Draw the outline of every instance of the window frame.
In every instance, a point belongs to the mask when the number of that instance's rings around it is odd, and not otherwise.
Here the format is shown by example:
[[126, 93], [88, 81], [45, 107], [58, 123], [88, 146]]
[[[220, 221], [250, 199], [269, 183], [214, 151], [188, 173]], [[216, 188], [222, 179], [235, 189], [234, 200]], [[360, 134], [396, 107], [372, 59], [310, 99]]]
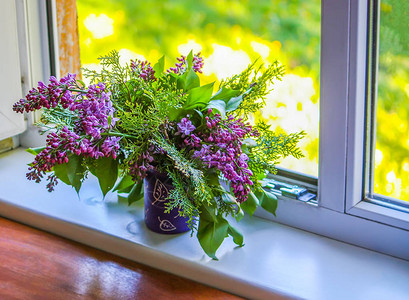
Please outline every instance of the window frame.
[[[16, 1], [7, 0], [2, 3], [1, 18], [1, 27], [3, 30], [1, 34], [2, 40], [8, 40], [0, 49], [1, 60], [3, 71], [0, 75], [2, 94], [0, 100], [2, 104], [0, 108], [0, 119], [2, 123], [0, 130], [0, 141], [22, 132], [26, 129], [24, 117], [16, 114], [10, 109], [14, 102], [13, 98], [19, 98], [22, 96], [21, 83], [22, 76], [20, 68], [20, 46], [18, 18]], [[12, 14], [14, 10], [16, 13]]]
[[401, 258], [409, 259], [409, 217], [407, 213], [365, 201], [364, 188], [365, 152], [365, 129], [367, 73], [367, 37], [369, 0], [322, 0], [321, 9], [321, 88], [320, 111], [320, 149], [318, 187], [318, 206], [308, 205], [292, 199], [282, 199], [278, 206], [277, 217], [273, 217], [261, 210], [257, 211], [257, 215], [284, 224]]
[[[311, 205], [292, 199], [281, 199], [277, 211], [277, 218], [261, 210], [256, 211], [257, 216], [291, 226], [401, 258], [409, 259], [409, 214], [363, 201], [364, 197], [363, 182], [364, 182], [365, 112], [366, 84], [367, 24], [368, 0], [321, 0], [321, 57], [320, 146], [318, 188], [318, 205]], [[34, 136], [35, 131], [32, 127], [23, 136], [23, 146], [32, 146], [41, 144], [39, 137]], [[42, 58], [41, 70], [42, 78], [36, 80], [45, 80], [50, 67], [46, 64], [48, 52]], [[49, 36], [43, 29], [41, 41], [48, 41]], [[41, 6], [41, 1], [35, 1], [43, 14], [46, 9], [45, 5]], [[18, 0], [26, 5], [30, 1]], [[34, 58], [30, 56], [30, 64], [34, 63]], [[36, 22], [41, 23], [41, 17]]]
[[[351, 180], [357, 178], [347, 185], [346, 212], [352, 215], [369, 219], [379, 222], [409, 230], [409, 216], [405, 210], [394, 209], [394, 203], [400, 202], [390, 199], [390, 205], [367, 197], [368, 180], [374, 175], [368, 173], [373, 171], [373, 167], [369, 165], [373, 163], [374, 155], [374, 150], [373, 129], [367, 128], [367, 126], [376, 126], [370, 114], [372, 98], [376, 97], [377, 81], [378, 59], [379, 54], [378, 47], [380, 0], [371, 0], [366, 2], [365, 15], [374, 14], [368, 21], [357, 23], [358, 30], [362, 31], [362, 28], [366, 28], [368, 32], [358, 32], [356, 42], [358, 48], [366, 39], [366, 45], [371, 45], [372, 49], [363, 49], [356, 51], [359, 53], [356, 58], [354, 63], [360, 68], [359, 75], [352, 81], [352, 85], [360, 80], [360, 87], [357, 91], [355, 98], [350, 99], [350, 101], [357, 101], [355, 107], [350, 107], [350, 120], [348, 124], [348, 141], [351, 141], [349, 152], [354, 152], [355, 162], [347, 159], [347, 169], [351, 171], [347, 174], [347, 178]], [[367, 63], [361, 67], [360, 61], [366, 61]], [[365, 77], [366, 82], [363, 81]]]
[[[22, 79], [21, 89], [24, 95], [28, 93], [30, 89], [36, 86], [39, 81], [46, 81], [52, 74], [51, 69], [50, 48], [48, 43], [50, 38], [47, 14], [47, 6], [55, 7], [55, 0], [16, 0], [16, 10], [18, 22], [18, 32], [20, 56], [20, 68]], [[37, 147], [45, 144], [46, 137], [39, 134], [39, 129], [34, 124], [37, 120], [39, 116], [38, 112], [34, 113], [25, 113], [24, 117], [26, 121], [26, 130], [19, 135], [19, 142], [22, 147]], [[52, 56], [57, 57], [58, 53], [54, 52]]]

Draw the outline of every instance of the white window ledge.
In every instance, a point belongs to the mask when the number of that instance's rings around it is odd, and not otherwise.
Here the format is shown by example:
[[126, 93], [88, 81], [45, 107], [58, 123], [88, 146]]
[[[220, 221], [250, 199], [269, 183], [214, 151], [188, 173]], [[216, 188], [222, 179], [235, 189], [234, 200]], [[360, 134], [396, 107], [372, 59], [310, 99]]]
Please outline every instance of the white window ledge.
[[22, 149], [16, 150], [0, 155], [0, 215], [120, 256], [251, 299], [270, 299], [281, 296], [293, 298], [314, 299], [408, 299], [409, 291], [409, 262], [272, 222], [255, 217], [245, 219], [237, 225], [245, 235], [245, 246], [237, 249], [231, 239], [226, 239], [217, 254], [219, 261], [210, 260], [202, 251], [196, 238], [191, 238], [189, 233], [178, 235], [164, 235], [153, 233], [146, 229], [143, 220], [143, 208], [139, 205], [130, 207], [117, 201], [114, 194], [109, 195], [102, 202], [96, 181], [91, 178], [84, 184], [79, 200], [74, 190], [63, 184], [58, 185], [55, 192], [47, 193], [44, 183], [38, 184], [25, 180], [26, 164], [34, 158]]

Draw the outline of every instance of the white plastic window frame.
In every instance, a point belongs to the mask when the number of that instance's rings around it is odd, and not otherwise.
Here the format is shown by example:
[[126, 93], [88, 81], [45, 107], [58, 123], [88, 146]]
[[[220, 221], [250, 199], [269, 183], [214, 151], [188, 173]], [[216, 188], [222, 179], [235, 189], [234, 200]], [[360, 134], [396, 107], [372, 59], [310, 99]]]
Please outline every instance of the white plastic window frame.
[[[14, 0], [16, 9], [20, 66], [21, 80], [21, 89], [24, 95], [33, 87], [37, 86], [39, 81], [47, 81], [50, 75], [50, 58], [47, 16], [47, 1], [54, 5], [54, 0]], [[35, 147], [45, 144], [45, 136], [41, 136], [38, 129], [33, 125], [36, 120], [37, 115], [33, 113], [25, 114], [26, 124], [26, 129], [23, 133], [19, 135], [19, 142], [22, 147]], [[16, 102], [18, 99], [14, 99]]]
[[299, 201], [288, 199], [281, 200], [278, 206], [277, 217], [272, 217], [260, 210], [256, 213], [262, 217], [349, 243], [401, 258], [409, 259], [409, 214], [364, 201], [364, 175], [366, 78], [367, 68], [367, 21], [369, 0], [322, 0], [321, 43], [321, 88], [320, 111], [320, 149], [318, 191], [318, 206], [308, 205]]
[[17, 23], [18, 25], [16, 4], [14, 0], [7, 0], [1, 3], [2, 8], [0, 12], [0, 17], [1, 39], [8, 42], [2, 44], [0, 51], [0, 63], [2, 66], [2, 71], [0, 74], [0, 87], [2, 91], [0, 98], [0, 140], [4, 139], [22, 132], [25, 130], [25, 125], [23, 116], [15, 114], [11, 109], [11, 107], [15, 100], [13, 98], [20, 98], [22, 94], [21, 85], [21, 79], [19, 49], [20, 47]]
[[[321, 43], [321, 89], [320, 112], [320, 157], [318, 187], [318, 206], [310, 205], [296, 200], [288, 199], [280, 200], [276, 218], [259, 209], [255, 214], [261, 217], [356, 245], [409, 260], [409, 235], [408, 226], [409, 216], [386, 208], [363, 202], [364, 141], [365, 91], [366, 80], [367, 18], [368, 0], [322, 0]], [[38, 137], [33, 137], [30, 144], [38, 144]], [[29, 131], [27, 141], [35, 134]], [[48, 40], [47, 35], [42, 35], [42, 40]], [[43, 63], [43, 72], [46, 68]]]
[[[358, 186], [355, 182], [351, 182], [349, 188], [351, 195], [347, 200], [346, 207], [348, 213], [358, 216], [378, 221], [379, 222], [402, 228], [409, 230], [409, 217], [406, 209], [392, 209], [386, 206], [376, 204], [376, 201], [365, 201], [357, 197], [362, 194], [365, 200], [368, 191], [363, 190], [364, 186]], [[360, 132], [361, 133], [365, 131], [371, 134], [368, 130], [365, 129], [366, 123], [365, 117], [359, 118], [365, 113], [369, 116], [368, 112], [364, 112], [365, 108], [365, 104], [361, 102], [358, 102], [355, 108], [355, 119], [351, 120], [351, 123], [354, 122], [354, 126], [350, 126], [351, 129], [348, 134], [351, 139], [358, 137], [361, 138]], [[365, 172], [374, 171], [367, 165], [365, 170], [365, 164], [373, 164], [373, 162], [365, 161], [363, 156], [357, 154], [360, 153], [364, 153], [364, 151], [374, 151], [375, 144], [368, 141], [366, 145], [359, 144], [352, 148], [356, 151], [359, 151], [355, 156], [357, 157], [356, 165], [351, 164], [349, 168], [361, 174]], [[373, 9], [380, 13], [380, 0], [370, 0], [368, 5], [379, 7]], [[377, 80], [372, 81], [372, 78], [368, 78], [374, 86], [375, 92], [377, 88]], [[371, 25], [379, 29], [379, 17], [373, 21], [378, 23]], [[377, 58], [373, 59], [374, 69], [378, 70]], [[371, 50], [375, 52], [375, 56], [378, 56], [378, 52], [376, 48]], [[359, 90], [358, 93], [365, 93], [366, 91]], [[374, 159], [373, 154], [370, 158], [368, 159]], [[370, 76], [376, 76], [376, 74], [370, 74]], [[365, 147], [373, 148], [371, 149], [365, 149]], [[358, 165], [364, 168], [357, 168]], [[364, 178], [363, 180], [368, 180], [368, 178]], [[365, 175], [369, 177], [369, 174], [365, 174]], [[379, 38], [375, 36], [374, 39]], [[367, 109], [371, 109], [369, 106]], [[378, 203], [383, 201], [377, 201]]]

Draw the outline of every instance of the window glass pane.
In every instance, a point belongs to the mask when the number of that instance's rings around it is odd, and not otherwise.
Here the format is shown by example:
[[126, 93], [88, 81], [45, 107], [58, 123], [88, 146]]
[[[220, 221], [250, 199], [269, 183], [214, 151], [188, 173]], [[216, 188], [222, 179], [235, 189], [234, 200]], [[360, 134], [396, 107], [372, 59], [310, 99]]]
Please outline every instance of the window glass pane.
[[320, 44], [320, 0], [269, 1], [246, 1], [226, 0], [222, 1], [196, 0], [164, 1], [160, 0], [144, 1], [127, 0], [111, 1], [77, 0], [81, 58], [82, 64], [88, 68], [96, 68], [97, 57], [117, 48], [124, 59], [144, 59], [155, 63], [164, 53], [169, 61], [175, 59], [180, 53], [185, 55], [192, 49], [196, 52], [200, 51], [205, 59], [203, 83], [216, 81], [216, 85], [221, 79], [240, 72], [251, 62], [258, 58], [267, 64], [279, 59], [286, 67], [286, 75], [281, 83], [275, 84], [275, 89], [268, 99], [266, 108], [255, 117], [267, 119], [278, 131], [295, 132], [303, 130], [308, 133], [301, 146], [307, 158], [297, 160], [288, 159], [281, 166], [316, 176], [318, 172], [319, 74]]
[[380, 4], [379, 53], [378, 86], [376, 122], [376, 148], [374, 158], [374, 193], [388, 196], [404, 200], [409, 200], [409, 77], [409, 2], [405, 0], [382, 0]]

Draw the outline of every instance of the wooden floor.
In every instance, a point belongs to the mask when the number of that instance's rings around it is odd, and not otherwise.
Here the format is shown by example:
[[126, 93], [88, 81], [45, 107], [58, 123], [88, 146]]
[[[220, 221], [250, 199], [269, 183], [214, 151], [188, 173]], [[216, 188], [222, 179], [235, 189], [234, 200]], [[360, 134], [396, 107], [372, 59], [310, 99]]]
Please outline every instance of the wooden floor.
[[0, 218], [0, 299], [105, 299], [236, 299], [240, 298], [221, 291], [115, 256], [14, 222]]

